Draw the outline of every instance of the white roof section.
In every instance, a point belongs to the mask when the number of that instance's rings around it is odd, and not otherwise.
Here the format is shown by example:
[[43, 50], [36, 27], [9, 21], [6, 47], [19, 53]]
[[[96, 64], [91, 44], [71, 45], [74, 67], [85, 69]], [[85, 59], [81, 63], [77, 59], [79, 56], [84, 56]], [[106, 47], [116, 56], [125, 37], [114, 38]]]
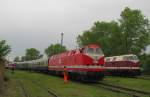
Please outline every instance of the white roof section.
[[48, 58], [43, 58], [39, 59], [33, 60], [21, 62], [14, 62], [15, 64], [19, 64], [30, 63], [35, 63], [40, 62], [44, 61], [42, 62], [47, 61], [48, 61]]
[[137, 59], [137, 55], [133, 54], [128, 54], [126, 55], [115, 56], [109, 57], [105, 57], [105, 61], [107, 62], [114, 61], [120, 61], [127, 60], [129, 59], [124, 59], [130, 57], [135, 57], [135, 59]]

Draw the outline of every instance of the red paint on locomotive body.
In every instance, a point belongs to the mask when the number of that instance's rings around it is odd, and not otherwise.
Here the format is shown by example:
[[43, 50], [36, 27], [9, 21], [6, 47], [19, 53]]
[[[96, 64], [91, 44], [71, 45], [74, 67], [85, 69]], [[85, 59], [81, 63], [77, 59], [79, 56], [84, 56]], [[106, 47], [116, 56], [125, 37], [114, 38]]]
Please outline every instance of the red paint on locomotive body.
[[82, 73], [85, 72], [101, 72], [101, 74], [104, 70], [104, 55], [102, 51], [100, 46], [92, 44], [93, 45], [88, 45], [83, 48], [79, 49], [77, 49], [65, 52], [60, 54], [54, 55], [49, 58], [48, 66], [48, 70], [61, 71], [63, 71], [64, 66], [66, 66], [66, 68], [68, 71], [69, 72], [79, 72], [77, 73], [82, 72]]
[[[129, 75], [127, 74], [131, 75], [129, 74], [134, 75], [139, 75], [140, 73], [140, 64], [139, 60], [136, 55], [132, 54], [128, 54], [130, 55], [123, 55], [119, 56], [107, 57], [105, 59], [105, 69], [109, 72], [114, 73], [115, 71], [115, 75], [117, 73], [123, 73]], [[122, 75], [124, 74], [119, 74]]]

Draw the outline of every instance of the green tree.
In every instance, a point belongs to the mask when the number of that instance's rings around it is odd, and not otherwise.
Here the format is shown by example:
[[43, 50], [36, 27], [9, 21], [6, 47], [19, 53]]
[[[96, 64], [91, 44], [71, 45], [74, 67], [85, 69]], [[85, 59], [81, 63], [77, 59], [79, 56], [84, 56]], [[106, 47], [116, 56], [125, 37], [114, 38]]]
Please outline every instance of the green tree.
[[61, 53], [67, 51], [66, 47], [64, 46], [59, 45], [61, 44], [50, 44], [52, 45], [48, 46], [49, 47], [45, 49], [45, 54], [49, 57], [55, 54]]
[[21, 59], [22, 63], [24, 61], [26, 61], [26, 56], [22, 56]]
[[5, 67], [5, 59], [6, 55], [8, 55], [10, 53], [11, 49], [9, 45], [7, 45], [5, 40], [1, 40], [3, 41], [0, 41], [0, 91], [1, 93], [3, 84], [4, 76], [4, 72], [5, 70], [4, 71]]
[[115, 22], [116, 21], [106, 22], [105, 21], [99, 22], [95, 22], [91, 29], [84, 32], [83, 35], [79, 35], [77, 38], [77, 43], [78, 41], [79, 46], [81, 46], [93, 43], [97, 43], [102, 45], [102, 48], [106, 56], [110, 56], [124, 54], [133, 53], [139, 55], [144, 51], [146, 47], [150, 42], [150, 30], [148, 30], [149, 28], [149, 22], [141, 12], [140, 10], [133, 10], [127, 7], [121, 12], [121, 18], [119, 21]]
[[14, 59], [14, 62], [20, 62], [20, 60], [21, 62], [20, 57], [16, 56]]
[[0, 41], [0, 59], [4, 59], [6, 55], [8, 55], [10, 53], [11, 49], [9, 45], [7, 45], [5, 40], [1, 40], [3, 41]]
[[150, 33], [148, 29], [149, 29], [149, 22], [147, 18], [145, 18], [145, 17], [140, 10], [133, 10], [127, 7], [121, 12], [120, 26], [123, 34], [123, 35], [125, 47], [126, 48], [125, 53], [130, 53], [130, 52], [134, 53], [138, 55], [143, 51], [141, 50], [145, 50], [146, 46], [150, 43]]
[[26, 60], [35, 60], [40, 58], [44, 56], [39, 53], [41, 52], [34, 48], [30, 48], [26, 50], [25, 59]]
[[122, 43], [122, 37], [121, 39], [122, 34], [118, 23], [114, 21], [109, 22], [105, 22], [104, 21], [100, 22], [95, 22], [93, 27], [89, 30], [84, 32], [83, 35], [79, 35], [77, 38], [77, 41], [80, 46], [81, 46], [89, 44], [94, 43], [101, 45], [102, 45], [102, 48], [106, 56], [107, 55], [120, 54], [123, 52], [119, 51], [123, 48]]

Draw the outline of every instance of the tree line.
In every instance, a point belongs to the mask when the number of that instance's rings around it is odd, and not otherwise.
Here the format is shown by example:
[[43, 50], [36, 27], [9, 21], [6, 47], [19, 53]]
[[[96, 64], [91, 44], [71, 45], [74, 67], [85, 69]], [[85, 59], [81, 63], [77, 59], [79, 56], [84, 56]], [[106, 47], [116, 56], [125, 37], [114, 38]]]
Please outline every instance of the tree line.
[[[26, 50], [25, 55], [21, 57], [17, 56], [14, 58], [14, 62], [28, 61], [33, 60], [39, 59], [43, 57], [43, 53], [42, 55], [39, 50], [35, 48], [29, 48], [27, 49]], [[47, 56], [48, 57], [49, 57], [55, 54], [61, 53], [67, 51], [67, 48], [64, 46], [60, 44], [52, 44], [46, 48], [44, 52]]]
[[97, 43], [97, 44], [101, 45], [105, 55], [108, 56], [113, 56], [127, 54], [135, 54], [139, 56], [141, 63], [142, 68], [143, 66], [144, 72], [145, 72], [150, 74], [150, 55], [146, 54], [145, 51], [147, 46], [150, 45], [150, 27], [149, 20], [144, 16], [140, 10], [135, 9], [131, 9], [127, 7], [121, 12], [120, 17], [120, 19], [111, 21], [110, 22], [104, 21], [99, 21], [95, 22], [91, 29], [84, 31], [83, 34], [78, 36], [77, 39], [77, 44], [78, 42], [79, 46], [82, 46], [93, 43]]
[[145, 49], [150, 43], [150, 28], [148, 19], [142, 14], [140, 10], [133, 10], [127, 7], [121, 12], [120, 19], [116, 21], [114, 20], [109, 22], [103, 21], [99, 21], [95, 22], [93, 26], [88, 30], [83, 32], [83, 34], [78, 36], [77, 39], [78, 44], [81, 46], [86, 45], [92, 43], [96, 43], [103, 46], [102, 47], [102, 48], [106, 56], [111, 56], [123, 54], [132, 53], [138, 55], [142, 54]]

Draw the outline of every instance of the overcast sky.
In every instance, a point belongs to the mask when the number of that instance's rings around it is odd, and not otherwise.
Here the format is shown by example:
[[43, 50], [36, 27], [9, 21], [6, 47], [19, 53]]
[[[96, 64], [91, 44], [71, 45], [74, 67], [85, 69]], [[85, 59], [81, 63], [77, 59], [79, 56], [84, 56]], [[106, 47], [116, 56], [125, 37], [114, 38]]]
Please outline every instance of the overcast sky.
[[60, 33], [64, 32], [64, 45], [68, 47], [66, 48], [72, 49], [76, 47], [76, 37], [84, 31], [90, 29], [94, 22], [103, 20], [105, 21], [116, 20], [120, 18], [120, 12], [127, 6], [134, 9], [140, 9], [147, 18], [150, 18], [150, 0], [0, 0], [0, 40], [4, 39], [8, 41], [12, 48], [12, 52], [9, 56], [12, 58], [16, 56], [20, 56], [24, 55], [26, 47], [27, 48], [32, 48], [30, 47], [36, 48], [43, 52], [45, 48], [49, 45], [53, 43], [60, 43]]

